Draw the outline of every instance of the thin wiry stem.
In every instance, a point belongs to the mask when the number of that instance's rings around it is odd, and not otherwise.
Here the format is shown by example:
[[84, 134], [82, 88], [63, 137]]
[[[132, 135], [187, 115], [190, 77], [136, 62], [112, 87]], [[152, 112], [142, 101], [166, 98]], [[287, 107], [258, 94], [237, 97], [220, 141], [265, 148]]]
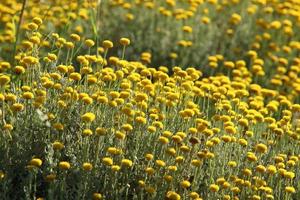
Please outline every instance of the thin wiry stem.
[[15, 41], [14, 45], [13, 52], [11, 60], [11, 63], [14, 63], [15, 59], [13, 58], [15, 58], [17, 45], [19, 38], [19, 34], [22, 21], [24, 12], [25, 10], [27, 0], [23, 0], [23, 2], [21, 12], [19, 17], [19, 21], [17, 27], [15, 37]]

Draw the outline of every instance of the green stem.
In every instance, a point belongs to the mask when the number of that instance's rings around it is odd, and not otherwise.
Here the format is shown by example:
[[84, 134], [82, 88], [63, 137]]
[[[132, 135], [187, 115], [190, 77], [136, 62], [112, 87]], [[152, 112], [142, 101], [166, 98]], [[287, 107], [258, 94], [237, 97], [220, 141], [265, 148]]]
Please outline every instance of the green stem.
[[122, 61], [123, 60], [125, 56], [125, 51], [126, 47], [127, 46], [123, 45], [122, 55], [121, 59], [122, 57]]
[[22, 21], [24, 12], [25, 10], [25, 8], [27, 0], [23, 0], [23, 2], [21, 12], [19, 17], [19, 21], [17, 27], [15, 38], [14, 49], [13, 47], [13, 52], [11, 60], [11, 63], [14, 63], [15, 60], [14, 60], [16, 53], [17, 44], [19, 39], [19, 34]]

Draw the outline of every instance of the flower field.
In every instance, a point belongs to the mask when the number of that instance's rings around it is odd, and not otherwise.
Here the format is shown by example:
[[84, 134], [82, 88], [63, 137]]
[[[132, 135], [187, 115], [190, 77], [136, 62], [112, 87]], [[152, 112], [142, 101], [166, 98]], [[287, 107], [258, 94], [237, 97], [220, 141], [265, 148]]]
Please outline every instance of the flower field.
[[43, 0], [0, 0], [0, 200], [81, 200], [85, 199], [126, 200], [181, 200], [300, 200], [300, 0]]

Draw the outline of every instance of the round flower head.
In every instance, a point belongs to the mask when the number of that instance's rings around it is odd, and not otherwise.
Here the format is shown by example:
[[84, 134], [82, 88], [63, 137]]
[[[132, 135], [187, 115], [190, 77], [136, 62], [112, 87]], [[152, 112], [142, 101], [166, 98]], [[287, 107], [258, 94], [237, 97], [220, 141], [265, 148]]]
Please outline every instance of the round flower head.
[[92, 40], [90, 39], [86, 39], [88, 40], [85, 40], [85, 45], [90, 48], [94, 46], [95, 44], [96, 43]]
[[122, 168], [118, 165], [112, 165], [111, 167], [112, 171], [116, 172], [120, 170]]
[[192, 185], [191, 184], [189, 181], [185, 180], [181, 182], [180, 185], [184, 188], [188, 188]]
[[78, 34], [71, 34], [70, 36], [73, 41], [75, 42], [79, 42], [81, 38], [80, 37]]
[[42, 19], [39, 17], [35, 17], [34, 19], [33, 17], [33, 22], [39, 26], [43, 23]]
[[71, 166], [69, 162], [64, 161], [60, 161], [62, 162], [59, 162], [59, 168], [62, 170], [66, 170], [70, 169]]
[[181, 199], [180, 195], [173, 191], [168, 191], [166, 195], [167, 199], [174, 200], [180, 200]]
[[81, 118], [83, 121], [89, 123], [87, 122], [91, 122], [94, 121], [96, 116], [94, 116], [96, 115], [90, 112], [87, 113], [85, 113], [85, 114], [81, 116]]
[[28, 30], [32, 31], [36, 31], [38, 29], [38, 25], [36, 23], [32, 22], [27, 25]]
[[85, 163], [84, 162], [82, 166], [85, 171], [91, 171], [93, 167], [94, 166], [90, 163], [86, 162]]
[[84, 129], [83, 132], [84, 137], [85, 136], [89, 136], [93, 135], [93, 131], [90, 129]]
[[24, 105], [19, 103], [14, 103], [11, 107], [14, 112], [19, 112], [23, 110], [24, 109]]
[[103, 198], [102, 194], [98, 193], [93, 193], [93, 200], [99, 200], [103, 199]]
[[0, 87], [3, 86], [4, 86], [10, 82], [10, 77], [6, 75], [1, 75], [0, 73]]
[[112, 42], [109, 40], [104, 40], [102, 43], [102, 44], [105, 49], [112, 48], [113, 46], [113, 42]]
[[130, 40], [127, 38], [121, 38], [120, 40], [120, 44], [124, 46], [128, 46], [130, 44]]
[[110, 166], [113, 165], [113, 159], [109, 157], [104, 157], [102, 160], [103, 164]]
[[133, 164], [131, 160], [127, 159], [122, 159], [121, 164], [123, 165], [121, 166], [131, 167]]
[[219, 186], [215, 184], [211, 184], [209, 187], [209, 189], [213, 192], [215, 192], [219, 191]]
[[25, 68], [22, 66], [16, 66], [14, 69], [15, 73], [17, 74], [21, 74], [25, 73]]
[[40, 167], [42, 164], [42, 160], [38, 158], [36, 158], [32, 159], [29, 163], [31, 165], [35, 166], [36, 167]]
[[294, 187], [290, 186], [286, 186], [285, 189], [286, 192], [289, 193], [295, 193], [296, 191]]
[[255, 148], [256, 148], [256, 151], [262, 153], [266, 153], [267, 149], [267, 146], [264, 144], [261, 143], [257, 144]]
[[64, 146], [61, 142], [55, 141], [52, 145], [54, 150], [60, 150], [64, 148]]

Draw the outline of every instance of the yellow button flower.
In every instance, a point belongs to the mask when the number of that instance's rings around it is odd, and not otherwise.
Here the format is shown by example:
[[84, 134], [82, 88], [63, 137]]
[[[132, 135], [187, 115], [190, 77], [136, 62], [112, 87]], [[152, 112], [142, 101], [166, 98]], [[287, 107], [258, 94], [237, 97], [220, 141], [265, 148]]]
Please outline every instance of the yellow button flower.
[[89, 122], [93, 122], [94, 121], [96, 116], [94, 116], [96, 115], [90, 112], [87, 113], [85, 113], [85, 114], [81, 116], [81, 118], [83, 121], [88, 123]]
[[70, 169], [71, 166], [69, 162], [64, 161], [60, 161], [62, 162], [59, 162], [59, 168], [63, 170], [67, 170]]

